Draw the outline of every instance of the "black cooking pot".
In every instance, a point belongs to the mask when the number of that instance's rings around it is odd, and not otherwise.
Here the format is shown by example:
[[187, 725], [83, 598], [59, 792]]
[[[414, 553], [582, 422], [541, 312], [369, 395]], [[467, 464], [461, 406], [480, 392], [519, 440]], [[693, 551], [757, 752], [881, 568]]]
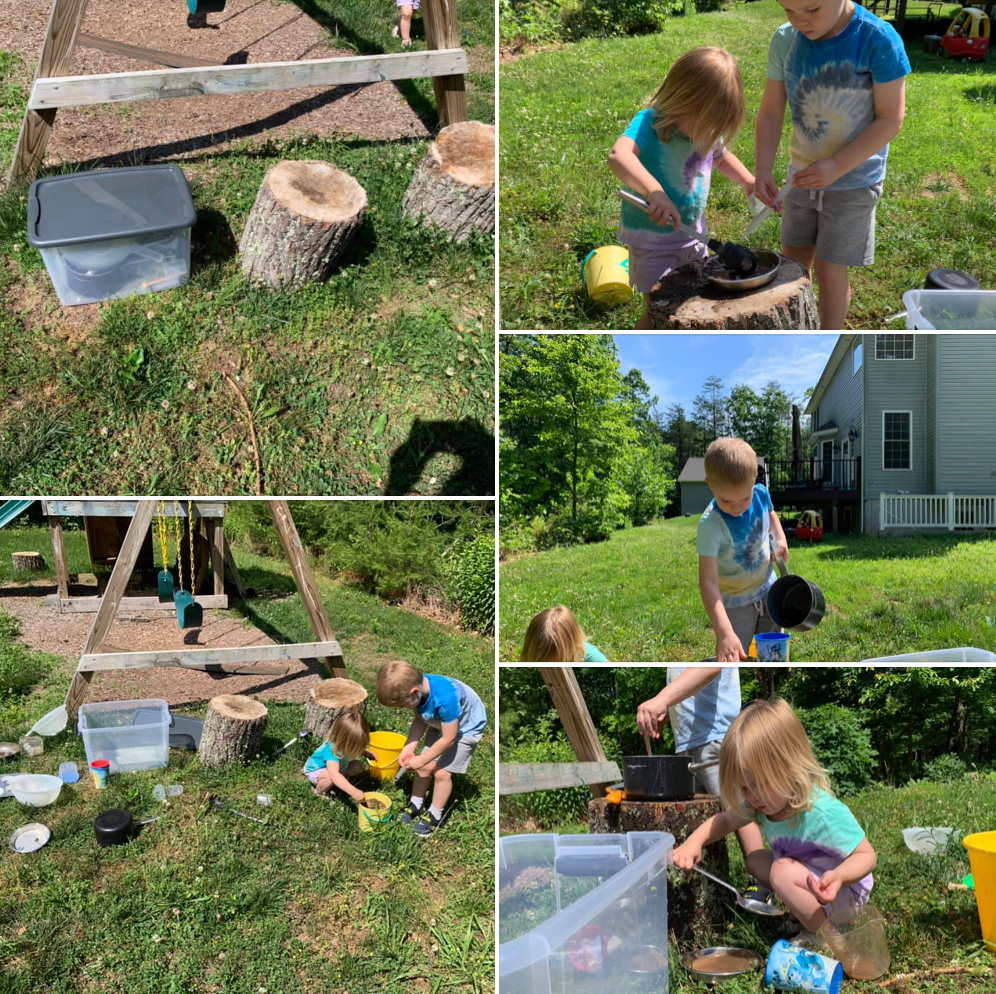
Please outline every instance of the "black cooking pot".
[[129, 811], [121, 809], [110, 809], [98, 815], [94, 822], [94, 828], [98, 844], [102, 847], [124, 844], [130, 840], [133, 829], [133, 817]]
[[689, 758], [680, 756], [636, 756], [623, 756], [623, 779], [627, 798], [639, 800], [679, 800], [692, 798], [696, 792], [695, 771], [718, 765], [719, 759], [695, 765]]
[[825, 598], [819, 587], [799, 576], [788, 572], [783, 559], [772, 556], [780, 575], [770, 589], [767, 598], [767, 611], [770, 618], [781, 628], [796, 631], [806, 631], [816, 627], [825, 615]]

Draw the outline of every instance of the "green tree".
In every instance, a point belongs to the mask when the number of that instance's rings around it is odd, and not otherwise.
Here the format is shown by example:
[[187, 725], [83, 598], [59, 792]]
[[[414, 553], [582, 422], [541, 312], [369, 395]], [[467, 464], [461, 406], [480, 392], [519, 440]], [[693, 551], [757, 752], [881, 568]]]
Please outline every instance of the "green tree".
[[694, 399], [693, 421], [702, 433], [704, 448], [714, 440], [729, 434], [728, 417], [723, 382], [719, 376], [709, 376], [703, 387], [703, 392]]
[[667, 408], [664, 419], [663, 436], [665, 442], [674, 448], [677, 472], [680, 473], [689, 457], [703, 456], [705, 448], [700, 431], [695, 423], [687, 418], [684, 408], [679, 404], [673, 404]]

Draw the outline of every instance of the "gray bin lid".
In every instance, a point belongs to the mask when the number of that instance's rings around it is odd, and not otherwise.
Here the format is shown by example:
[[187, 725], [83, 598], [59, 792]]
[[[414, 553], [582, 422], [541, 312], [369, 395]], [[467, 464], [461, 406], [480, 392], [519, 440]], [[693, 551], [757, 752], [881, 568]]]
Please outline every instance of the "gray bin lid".
[[35, 248], [47, 248], [160, 233], [191, 227], [196, 217], [188, 185], [182, 172], [176, 165], [152, 165], [103, 170], [49, 177], [35, 181], [30, 188], [28, 206], [28, 241]]

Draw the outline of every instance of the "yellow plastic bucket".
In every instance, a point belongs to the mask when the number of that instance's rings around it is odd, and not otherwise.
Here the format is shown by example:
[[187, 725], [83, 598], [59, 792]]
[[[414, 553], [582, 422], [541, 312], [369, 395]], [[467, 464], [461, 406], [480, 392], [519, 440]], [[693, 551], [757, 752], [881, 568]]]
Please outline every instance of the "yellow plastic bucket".
[[[386, 795], [379, 792], [367, 792], [364, 796], [364, 802], [357, 805], [359, 826], [360, 832], [371, 832], [383, 827], [389, 822], [392, 816], [392, 800]], [[377, 808], [367, 807], [367, 801], [375, 800], [384, 806]]]
[[633, 291], [629, 283], [629, 260], [628, 251], [624, 246], [612, 245], [598, 248], [589, 253], [582, 264], [582, 272], [588, 294], [593, 301], [602, 306], [611, 307], [626, 303], [632, 299]]
[[370, 763], [370, 769], [372, 774], [381, 780], [392, 780], [399, 770], [398, 758], [408, 738], [403, 734], [385, 731], [376, 731], [371, 734], [368, 749], [375, 755], [376, 760]]
[[961, 841], [969, 853], [983, 940], [992, 946], [996, 946], [996, 831], [971, 834]]

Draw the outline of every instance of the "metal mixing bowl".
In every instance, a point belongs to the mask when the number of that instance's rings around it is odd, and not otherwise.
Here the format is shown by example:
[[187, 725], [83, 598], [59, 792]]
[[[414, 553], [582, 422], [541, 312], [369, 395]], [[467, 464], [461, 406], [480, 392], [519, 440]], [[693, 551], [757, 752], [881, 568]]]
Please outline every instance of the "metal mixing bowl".
[[[761, 966], [761, 958], [748, 950], [736, 947], [706, 947], [684, 953], [682, 960], [682, 964], [689, 973], [695, 978], [711, 985], [733, 978]], [[715, 954], [735, 954], [743, 959], [744, 965], [742, 969], [735, 970], [713, 971], [705, 969], [703, 965], [693, 969], [692, 963], [703, 957], [707, 957]]]
[[709, 284], [727, 292], [742, 292], [759, 288], [773, 281], [780, 270], [781, 258], [779, 254], [767, 249], [752, 249], [760, 266], [772, 266], [771, 271], [744, 279], [732, 279], [725, 276], [727, 270], [717, 256], [710, 256], [703, 266], [702, 273]]

